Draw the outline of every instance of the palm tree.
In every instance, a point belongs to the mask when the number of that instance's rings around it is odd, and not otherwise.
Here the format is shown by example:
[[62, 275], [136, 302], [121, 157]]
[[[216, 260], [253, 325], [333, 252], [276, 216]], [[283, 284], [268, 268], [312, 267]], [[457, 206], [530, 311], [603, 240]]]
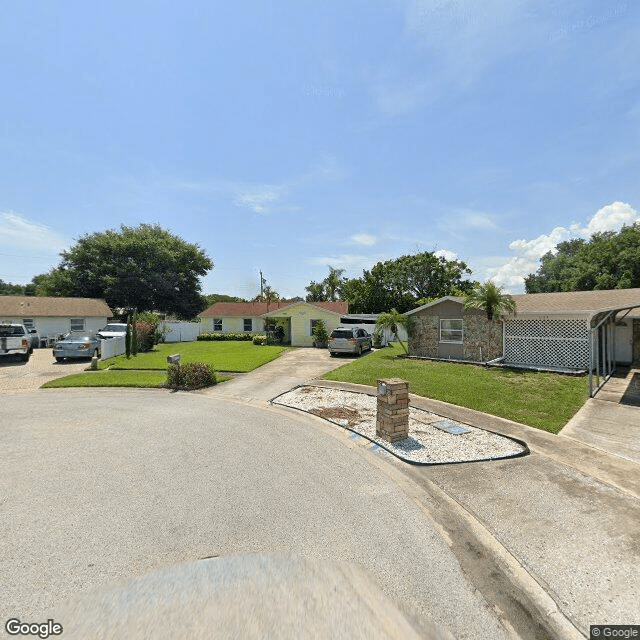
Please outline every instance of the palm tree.
[[376, 327], [383, 329], [389, 329], [394, 335], [397, 341], [398, 341], [407, 355], [408, 351], [404, 344], [400, 340], [398, 334], [398, 327], [403, 327], [409, 334], [412, 324], [412, 317], [400, 313], [395, 309], [393, 309], [389, 312], [380, 314], [376, 323]]
[[489, 320], [493, 319], [494, 315], [498, 315], [505, 310], [515, 313], [515, 302], [507, 295], [503, 293], [501, 288], [489, 280], [483, 284], [479, 284], [474, 290], [466, 299], [464, 303], [464, 308], [480, 309], [485, 310]]

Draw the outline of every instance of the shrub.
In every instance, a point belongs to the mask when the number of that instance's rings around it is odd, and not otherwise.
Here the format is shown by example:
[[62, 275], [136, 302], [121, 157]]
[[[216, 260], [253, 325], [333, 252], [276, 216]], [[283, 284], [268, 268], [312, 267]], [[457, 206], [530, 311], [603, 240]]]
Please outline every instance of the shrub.
[[267, 336], [258, 334], [253, 336], [253, 340], [252, 340], [254, 345], [258, 345], [260, 346], [265, 345], [268, 343]]
[[197, 340], [202, 341], [252, 341], [254, 333], [239, 333], [217, 332], [211, 333], [202, 333], [198, 335]]
[[167, 382], [169, 387], [175, 389], [195, 389], [215, 385], [217, 382], [215, 371], [210, 365], [204, 363], [193, 362], [182, 364], [172, 364], [167, 367]]
[[328, 333], [324, 321], [319, 319], [313, 329], [312, 334], [314, 342], [314, 346], [326, 346], [328, 339]]
[[145, 321], [137, 321], [134, 326], [136, 337], [135, 343], [137, 344], [137, 350], [143, 352], [151, 351], [156, 343], [155, 329], [154, 329], [153, 325]]
[[164, 337], [169, 330], [168, 329], [158, 314], [151, 312], [141, 312], [136, 315], [136, 320], [150, 324], [153, 329], [153, 342], [152, 346], [161, 342], [164, 342]]
[[376, 348], [381, 348], [382, 346], [383, 335], [383, 331], [381, 327], [376, 327], [373, 334], [373, 347]]

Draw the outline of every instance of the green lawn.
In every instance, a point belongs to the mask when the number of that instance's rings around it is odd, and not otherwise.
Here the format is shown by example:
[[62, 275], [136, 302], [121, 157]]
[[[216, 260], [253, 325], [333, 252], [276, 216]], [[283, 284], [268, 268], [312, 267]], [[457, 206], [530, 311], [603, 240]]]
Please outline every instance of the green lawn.
[[286, 347], [278, 346], [257, 346], [249, 341], [230, 341], [212, 342], [200, 341], [157, 345], [155, 351], [139, 354], [128, 359], [124, 356], [119, 356], [100, 362], [99, 368], [150, 370], [166, 370], [167, 366], [166, 356], [176, 353], [181, 354], [181, 363], [198, 362], [209, 364], [217, 371], [242, 372], [251, 371], [277, 358]]
[[409, 382], [410, 392], [419, 395], [484, 412], [548, 431], [556, 434], [584, 403], [588, 396], [586, 379], [582, 377], [485, 367], [472, 365], [422, 360], [406, 360], [394, 357], [404, 352], [397, 346], [392, 346], [351, 362], [326, 374], [325, 379], [349, 382], [375, 386], [378, 378], [399, 377]]
[[[44, 384], [41, 388], [93, 387], [122, 387], [155, 388], [162, 387], [167, 381], [167, 371], [109, 370], [108, 371], [86, 372], [67, 376], [53, 380]], [[216, 375], [218, 383], [229, 380], [232, 376], [224, 376]]]
[[88, 372], [70, 375], [47, 382], [41, 388], [87, 387], [131, 387], [148, 388], [159, 387], [168, 381], [166, 372], [146, 371], [99, 371], [95, 372]]

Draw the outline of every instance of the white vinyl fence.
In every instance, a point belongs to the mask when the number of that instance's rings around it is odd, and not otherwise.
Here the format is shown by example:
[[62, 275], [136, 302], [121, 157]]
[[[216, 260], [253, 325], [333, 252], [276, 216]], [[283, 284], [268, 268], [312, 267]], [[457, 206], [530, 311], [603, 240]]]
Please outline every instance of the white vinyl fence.
[[101, 345], [100, 349], [101, 353], [101, 359], [105, 359], [124, 354], [126, 351], [126, 342], [124, 336], [100, 340]]
[[163, 325], [167, 332], [164, 339], [166, 343], [186, 342], [195, 341], [202, 330], [202, 324], [198, 322], [177, 322], [166, 321]]

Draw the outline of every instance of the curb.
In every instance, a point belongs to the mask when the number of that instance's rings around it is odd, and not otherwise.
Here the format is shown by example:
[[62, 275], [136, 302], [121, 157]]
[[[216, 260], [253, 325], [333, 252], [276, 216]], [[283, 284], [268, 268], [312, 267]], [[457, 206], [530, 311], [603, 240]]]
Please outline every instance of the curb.
[[[331, 419], [322, 417], [322, 419], [354, 434], [367, 441], [372, 445], [374, 449], [381, 449], [405, 463], [419, 467], [425, 467], [476, 463], [519, 458], [529, 455], [530, 451], [526, 442], [512, 436], [508, 436], [486, 429], [482, 429], [511, 440], [524, 448], [521, 452], [505, 456], [481, 458], [469, 460], [455, 460], [440, 462], [424, 462], [405, 457], [373, 439], [348, 426]], [[279, 394], [268, 401], [271, 406], [275, 404], [282, 406], [311, 415], [315, 415], [304, 409], [277, 402], [278, 398], [290, 392], [302, 387], [309, 386], [315, 386], [318, 388], [328, 388], [318, 384], [310, 383], [303, 383]], [[341, 389], [348, 393], [361, 393], [358, 391]], [[468, 423], [464, 423], [471, 427], [478, 428]], [[366, 395], [375, 396], [375, 392]]]
[[[335, 435], [358, 445], [359, 450], [373, 461], [375, 465], [400, 486], [407, 495], [434, 521], [442, 526], [433, 507], [424, 496], [430, 496], [447, 514], [455, 519], [497, 569], [504, 580], [517, 594], [514, 598], [531, 617], [534, 622], [551, 638], [574, 640], [585, 640], [586, 636], [561, 609], [558, 603], [508, 549], [502, 545], [479, 519], [437, 485], [427, 478], [420, 477], [420, 483], [408, 472], [419, 470], [418, 464], [405, 469], [401, 458], [360, 434], [330, 420], [303, 411], [308, 417], [340, 427], [341, 432]], [[336, 388], [344, 388], [345, 383], [317, 385], [315, 380], [306, 384]], [[375, 395], [375, 389], [366, 386], [363, 390], [368, 395]], [[301, 411], [287, 405], [275, 404], [284, 409]], [[453, 545], [450, 537], [443, 527], [443, 535]], [[357, 391], [352, 388], [346, 391]]]
[[[410, 402], [412, 406], [434, 412], [444, 416], [512, 439], [525, 441], [531, 453], [537, 453], [574, 469], [585, 475], [610, 486], [636, 499], [640, 499], [640, 465], [569, 438], [554, 434], [526, 425], [471, 409], [424, 397], [410, 394]], [[375, 395], [375, 388], [371, 386], [318, 379], [307, 382], [316, 386]]]

